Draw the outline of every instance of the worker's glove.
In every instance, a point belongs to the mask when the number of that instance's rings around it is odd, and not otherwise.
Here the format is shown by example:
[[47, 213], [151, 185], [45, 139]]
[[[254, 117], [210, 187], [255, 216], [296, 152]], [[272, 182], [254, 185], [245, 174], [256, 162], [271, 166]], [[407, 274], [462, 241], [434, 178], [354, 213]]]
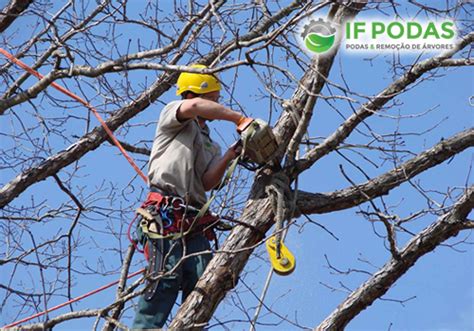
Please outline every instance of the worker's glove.
[[237, 131], [240, 135], [254, 120], [254, 119], [242, 116], [237, 125]]

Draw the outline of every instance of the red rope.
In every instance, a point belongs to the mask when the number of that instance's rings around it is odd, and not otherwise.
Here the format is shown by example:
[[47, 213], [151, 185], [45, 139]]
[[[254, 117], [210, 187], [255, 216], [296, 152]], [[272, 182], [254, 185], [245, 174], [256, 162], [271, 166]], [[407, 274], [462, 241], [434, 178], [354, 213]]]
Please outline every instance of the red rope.
[[[135, 170], [137, 173], [145, 182], [147, 185], [148, 179], [139, 168], [123, 147], [120, 142], [116, 139], [113, 133], [99, 114], [94, 107], [93, 107], [87, 102], [78, 96], [54, 82], [53, 81], [50, 85], [65, 94], [77, 101], [81, 103], [91, 110], [98, 120], [108, 135], [119, 149], [127, 160]], [[11, 61], [32, 75], [39, 79], [43, 79], [45, 77], [39, 73], [2, 48], [0, 46], [0, 53], [7, 57]], [[139, 252], [143, 253], [143, 251], [138, 248], [135, 241], [131, 237], [131, 228], [135, 221], [136, 216], [129, 225], [127, 234], [130, 241]]]
[[[148, 179], [143, 173], [117, 139], [95, 108], [89, 103], [77, 95], [67, 89], [56, 83], [54, 82], [49, 84], [54, 88], [86, 106], [95, 116], [102, 126], [109, 137], [117, 147], [133, 168], [146, 184], [148, 184]], [[56, 306], [21, 320], [4, 326], [4, 328], [10, 328], [38, 317], [68, 305], [74, 302], [81, 300], [111, 287], [119, 282], [118, 280], [101, 287]], [[43, 79], [44, 76], [18, 59], [7, 51], [0, 47], [0, 53], [26, 71], [39, 79]], [[132, 242], [138, 251], [143, 252], [136, 245], [135, 241], [132, 240], [130, 233], [131, 228], [136, 219], [136, 215], [135, 217], [128, 227], [128, 235], [130, 242]], [[146, 269], [142, 269], [127, 276], [127, 279], [131, 278], [143, 272]]]
[[[102, 118], [95, 108], [86, 101], [70, 91], [54, 82], [51, 82], [50, 85], [59, 91], [65, 94], [75, 100], [81, 103], [85, 106], [90, 110], [91, 110], [100, 123], [107, 134], [113, 142], [119, 149], [130, 164], [135, 170], [139, 176], [143, 179], [146, 184], [149, 182], [147, 178], [129, 155], [127, 152], [116, 138], [113, 133]], [[27, 65], [2, 48], [0, 46], [0, 53], [29, 73], [40, 79], [45, 77]]]
[[[4, 326], [3, 328], [9, 328], [13, 327], [30, 320], [36, 318], [63, 307], [100, 292], [117, 284], [121, 281], [117, 280], [110, 283], [77, 297], [63, 303], [31, 316]], [[145, 269], [140, 270], [135, 272], [127, 276], [127, 280], [139, 274], [143, 273]]]
[[[51, 82], [50, 85], [59, 91], [63, 93], [87, 107], [94, 114], [109, 137], [119, 149], [123, 155], [141, 178], [142, 178], [147, 185], [148, 180], [147, 178], [126, 151], [118, 140], [117, 140], [112, 131], [107, 125], [95, 108], [86, 101], [65, 88], [54, 82]], [[102, 291], [118, 283], [120, 281], [117, 280], [87, 293], [44, 311], [5, 326], [3, 328], [9, 328], [25, 322], [53, 311]], [[0, 46], [0, 53], [26, 71], [39, 79], [43, 79], [45, 77], [30, 67], [2, 48]], [[131, 239], [130, 230], [136, 218], [129, 224], [128, 235], [129, 239], [139, 251], [141, 251], [136, 247], [136, 243]], [[141, 273], [146, 269], [142, 269], [134, 273], [130, 274], [127, 278], [128, 279]]]

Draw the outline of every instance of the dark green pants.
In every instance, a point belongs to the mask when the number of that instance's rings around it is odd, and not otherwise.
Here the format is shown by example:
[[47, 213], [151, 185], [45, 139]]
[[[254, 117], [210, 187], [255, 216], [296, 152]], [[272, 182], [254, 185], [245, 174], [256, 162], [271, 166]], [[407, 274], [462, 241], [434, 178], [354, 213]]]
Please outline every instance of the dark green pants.
[[[182, 265], [171, 275], [160, 279], [157, 291], [151, 301], [146, 301], [142, 295], [138, 303], [138, 308], [132, 329], [150, 329], [163, 327], [172, 308], [176, 300], [179, 290], [182, 289], [182, 302], [191, 293], [194, 288], [197, 281], [204, 271], [212, 256], [211, 254], [201, 254], [186, 259]], [[165, 271], [169, 271], [176, 265], [183, 255], [183, 242], [181, 238], [180, 240], [165, 240], [164, 245], [165, 256], [169, 252], [167, 260], [165, 262]], [[185, 239], [185, 255], [210, 250], [210, 246], [209, 241], [201, 234]]]

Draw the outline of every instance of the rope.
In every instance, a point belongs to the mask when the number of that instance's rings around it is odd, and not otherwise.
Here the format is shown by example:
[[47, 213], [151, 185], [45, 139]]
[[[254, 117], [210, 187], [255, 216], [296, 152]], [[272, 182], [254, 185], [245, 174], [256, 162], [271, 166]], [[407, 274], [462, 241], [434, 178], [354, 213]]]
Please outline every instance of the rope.
[[256, 330], [256, 326], [257, 320], [261, 311], [261, 309], [264, 303], [264, 300], [266, 296], [273, 274], [273, 269], [274, 268], [270, 267], [262, 292], [259, 298], [259, 303], [255, 311], [254, 316], [250, 324], [250, 326], [249, 331], [254, 331]]
[[[119, 283], [120, 279], [100, 287], [75, 298], [46, 310], [38, 313], [31, 316], [4, 326], [3, 328], [10, 328], [15, 326], [46, 314], [83, 299], [105, 290]], [[141, 269], [127, 276], [126, 278], [129, 279], [144, 272], [146, 269]]]
[[[282, 230], [284, 221], [290, 218], [294, 210], [295, 202], [294, 198], [292, 196], [289, 184], [289, 178], [283, 173], [282, 172], [274, 174], [270, 183], [265, 189], [265, 191], [270, 198], [272, 207], [274, 213], [275, 227], [276, 254], [279, 259], [281, 255], [281, 243], [286, 236], [288, 229]], [[273, 268], [270, 268], [259, 300], [259, 304], [256, 309], [253, 319], [252, 319], [249, 331], [255, 331], [255, 326], [271, 281], [273, 273]]]
[[282, 231], [284, 221], [291, 217], [291, 214], [294, 209], [293, 205], [294, 203], [289, 184], [289, 178], [284, 173], [280, 172], [275, 174], [274, 175], [270, 183], [265, 189], [265, 191], [270, 198], [275, 217], [274, 218], [276, 224], [274, 229], [276, 244], [276, 252], [277, 258], [280, 258], [281, 251]]
[[[276, 235], [277, 244], [276, 246], [278, 257], [281, 253], [281, 243], [285, 238], [288, 232], [288, 227], [281, 231], [284, 220], [291, 217], [295, 211], [297, 194], [298, 176], [295, 181], [295, 193], [291, 199], [282, 199], [283, 196], [291, 197], [291, 191], [289, 185], [289, 178], [281, 173], [275, 175], [272, 179], [271, 184], [266, 187], [266, 193], [272, 197], [271, 203], [275, 214], [276, 223], [275, 232], [278, 231]], [[259, 298], [259, 302], [250, 325], [249, 331], [256, 331], [256, 324], [260, 313], [274, 272], [272, 267], [270, 267], [262, 292]], [[289, 205], [285, 206], [285, 201], [292, 201]]]
[[[54, 82], [51, 82], [50, 85], [59, 91], [79, 102], [89, 109], [95, 116], [109, 137], [113, 142], [119, 149], [123, 155], [141, 178], [142, 178], [147, 185], [148, 179], [143, 173], [126, 151], [118, 140], [117, 140], [112, 131], [107, 125], [95, 108], [86, 101], [80, 97], [65, 88]], [[39, 73], [2, 48], [0, 46], [0, 53], [26, 71], [39, 79], [43, 79], [45, 77]]]
[[[109, 137], [129, 163], [146, 184], [148, 183], [148, 179], [116, 138], [111, 130], [95, 108], [89, 103], [67, 89], [52, 81], [49, 85], [50, 85], [59, 91], [82, 104], [92, 112], [99, 122]], [[10, 324], [3, 327], [5, 328], [10, 328], [58, 309], [100, 292], [117, 284], [121, 280], [117, 280], [73, 299], [39, 313]], [[0, 53], [2, 54], [11, 61], [32, 75], [41, 80], [45, 77], [2, 48], [0, 46]], [[142, 273], [146, 269], [142, 269], [127, 276], [128, 279]], [[129, 238], [132, 243], [136, 244], [130, 237], [130, 224], [128, 234]], [[133, 224], [134, 220], [130, 223]]]

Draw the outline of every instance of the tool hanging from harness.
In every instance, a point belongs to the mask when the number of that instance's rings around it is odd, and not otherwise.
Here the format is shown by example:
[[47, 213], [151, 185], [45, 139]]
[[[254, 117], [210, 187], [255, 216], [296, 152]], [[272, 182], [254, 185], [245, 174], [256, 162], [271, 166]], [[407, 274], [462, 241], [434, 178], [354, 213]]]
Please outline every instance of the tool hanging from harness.
[[[186, 205], [183, 199], [179, 197], [164, 196], [156, 192], [150, 192], [145, 202], [141, 207], [137, 209], [137, 215], [141, 216], [137, 230], [139, 242], [143, 245], [145, 257], [149, 263], [147, 275], [155, 277], [164, 272], [165, 262], [164, 239], [169, 239], [174, 240], [179, 239], [187, 235], [202, 232], [209, 241], [217, 240], [213, 229], [220, 219], [206, 211], [201, 217], [198, 209]], [[147, 283], [147, 289], [143, 297], [148, 301], [152, 299], [158, 287], [158, 281], [155, 281], [151, 284]]]

